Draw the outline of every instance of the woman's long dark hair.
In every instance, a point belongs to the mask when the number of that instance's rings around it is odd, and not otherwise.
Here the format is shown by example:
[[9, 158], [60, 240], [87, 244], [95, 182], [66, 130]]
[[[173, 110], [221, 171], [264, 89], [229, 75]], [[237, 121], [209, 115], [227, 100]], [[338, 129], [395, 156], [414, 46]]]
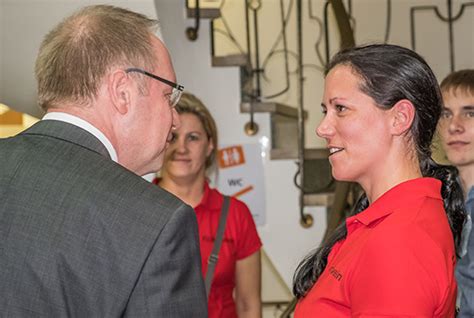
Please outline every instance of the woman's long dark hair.
[[[415, 108], [415, 117], [410, 132], [423, 176], [436, 178], [442, 181], [441, 195], [444, 201], [444, 206], [453, 235], [457, 251], [460, 245], [461, 233], [465, 218], [464, 200], [457, 169], [451, 166], [439, 165], [431, 159], [431, 144], [442, 109], [442, 98], [436, 78], [426, 61], [416, 53], [410, 50], [399, 46], [384, 44], [375, 44], [342, 50], [333, 57], [326, 70], [326, 74], [337, 65], [348, 65], [362, 79], [360, 90], [372, 98], [381, 109], [391, 109], [399, 100], [406, 99], [412, 102]], [[315, 283], [326, 267], [328, 255], [335, 244], [347, 236], [346, 222], [342, 222], [336, 229], [330, 237], [313, 253], [307, 256], [299, 265], [294, 276], [293, 292], [297, 298], [303, 297]], [[355, 215], [366, 209], [369, 203], [365, 193], [358, 201], [350, 215]]]

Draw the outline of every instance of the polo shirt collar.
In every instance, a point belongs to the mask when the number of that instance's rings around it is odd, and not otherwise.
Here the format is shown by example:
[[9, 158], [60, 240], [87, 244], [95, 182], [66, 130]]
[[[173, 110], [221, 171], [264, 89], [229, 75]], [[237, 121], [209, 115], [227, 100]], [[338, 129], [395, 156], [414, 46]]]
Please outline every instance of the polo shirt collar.
[[386, 192], [368, 207], [367, 209], [356, 215], [348, 218], [346, 222], [347, 225], [351, 224], [355, 222], [359, 222], [367, 226], [373, 222], [390, 214], [401, 207], [408, 205], [414, 200], [425, 197], [429, 197], [437, 199], [441, 199], [441, 181], [434, 178], [417, 178], [400, 183]]
[[195, 207], [195, 210], [199, 208], [204, 208], [202, 209], [209, 210], [220, 209], [222, 204], [222, 197], [217, 190], [213, 189], [210, 188], [208, 183], [209, 182], [205, 181], [204, 186], [204, 193], [200, 203]]

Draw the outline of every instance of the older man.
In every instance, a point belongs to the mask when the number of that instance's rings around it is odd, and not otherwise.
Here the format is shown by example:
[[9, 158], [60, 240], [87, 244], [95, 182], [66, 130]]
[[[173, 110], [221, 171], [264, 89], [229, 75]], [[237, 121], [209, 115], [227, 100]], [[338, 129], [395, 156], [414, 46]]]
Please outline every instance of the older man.
[[472, 227], [472, 220], [474, 216], [474, 69], [462, 70], [452, 73], [445, 78], [441, 84], [442, 93], [445, 106], [439, 124], [439, 130], [443, 147], [450, 162], [458, 168], [466, 198], [466, 209], [468, 213], [468, 218], [464, 226], [462, 242], [461, 257], [456, 268], [456, 276], [459, 288], [458, 295], [460, 310], [458, 317], [463, 318], [474, 318], [474, 231]]
[[206, 298], [201, 273], [196, 219], [192, 209], [170, 194], [146, 182], [139, 176], [160, 169], [171, 130], [180, 124], [174, 107], [183, 88], [175, 83], [175, 76], [168, 52], [163, 44], [154, 34], [156, 22], [140, 14], [112, 6], [91, 6], [83, 9], [64, 20], [46, 36], [40, 48], [36, 64], [39, 104], [47, 112], [42, 121], [17, 136], [0, 141], [0, 313], [7, 317], [206, 317]]

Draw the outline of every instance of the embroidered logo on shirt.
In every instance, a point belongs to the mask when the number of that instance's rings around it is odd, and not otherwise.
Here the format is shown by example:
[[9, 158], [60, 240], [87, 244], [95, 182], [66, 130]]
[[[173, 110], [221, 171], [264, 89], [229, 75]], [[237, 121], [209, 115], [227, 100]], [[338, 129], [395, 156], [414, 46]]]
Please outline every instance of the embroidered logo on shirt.
[[337, 270], [333, 267], [332, 266], [329, 270], [329, 273], [335, 278], [339, 281], [342, 279], [342, 274]]

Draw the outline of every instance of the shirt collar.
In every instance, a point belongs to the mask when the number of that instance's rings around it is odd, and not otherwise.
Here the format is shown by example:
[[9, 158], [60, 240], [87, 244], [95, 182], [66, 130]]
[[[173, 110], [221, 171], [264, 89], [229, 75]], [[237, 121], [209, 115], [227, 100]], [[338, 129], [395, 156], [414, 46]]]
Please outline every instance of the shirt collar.
[[471, 215], [474, 214], [474, 185], [469, 191], [467, 197], [465, 201], [465, 206], [467, 213]]
[[[222, 197], [218, 191], [210, 188], [208, 183], [206, 180], [204, 183], [204, 193], [200, 203], [195, 207], [194, 208], [195, 210], [199, 209], [212, 210], [216, 209], [220, 209], [223, 201]], [[152, 183], [158, 185], [159, 187], [159, 183], [162, 179], [160, 177], [156, 177], [156, 178], [152, 180]]]
[[374, 202], [365, 210], [358, 214], [347, 219], [346, 224], [350, 224], [358, 221], [366, 226], [377, 220], [390, 214], [396, 209], [408, 205], [415, 200], [425, 197], [429, 197], [441, 200], [441, 181], [433, 178], [417, 178], [400, 183], [386, 192]]
[[74, 125], [83, 129], [87, 131], [93, 135], [104, 145], [113, 161], [118, 162], [118, 157], [116, 151], [108, 138], [98, 129], [94, 126], [88, 122], [76, 116], [69, 114], [61, 112], [50, 112], [45, 114], [42, 120], [55, 120], [65, 122]]
[[213, 189], [210, 188], [208, 183], [209, 182], [205, 181], [204, 186], [204, 193], [200, 203], [195, 207], [195, 209], [202, 208], [208, 210], [220, 209], [220, 208], [222, 204], [222, 197], [217, 190]]
[[474, 186], [473, 186], [468, 193], [466, 200], [466, 202], [474, 200]]

